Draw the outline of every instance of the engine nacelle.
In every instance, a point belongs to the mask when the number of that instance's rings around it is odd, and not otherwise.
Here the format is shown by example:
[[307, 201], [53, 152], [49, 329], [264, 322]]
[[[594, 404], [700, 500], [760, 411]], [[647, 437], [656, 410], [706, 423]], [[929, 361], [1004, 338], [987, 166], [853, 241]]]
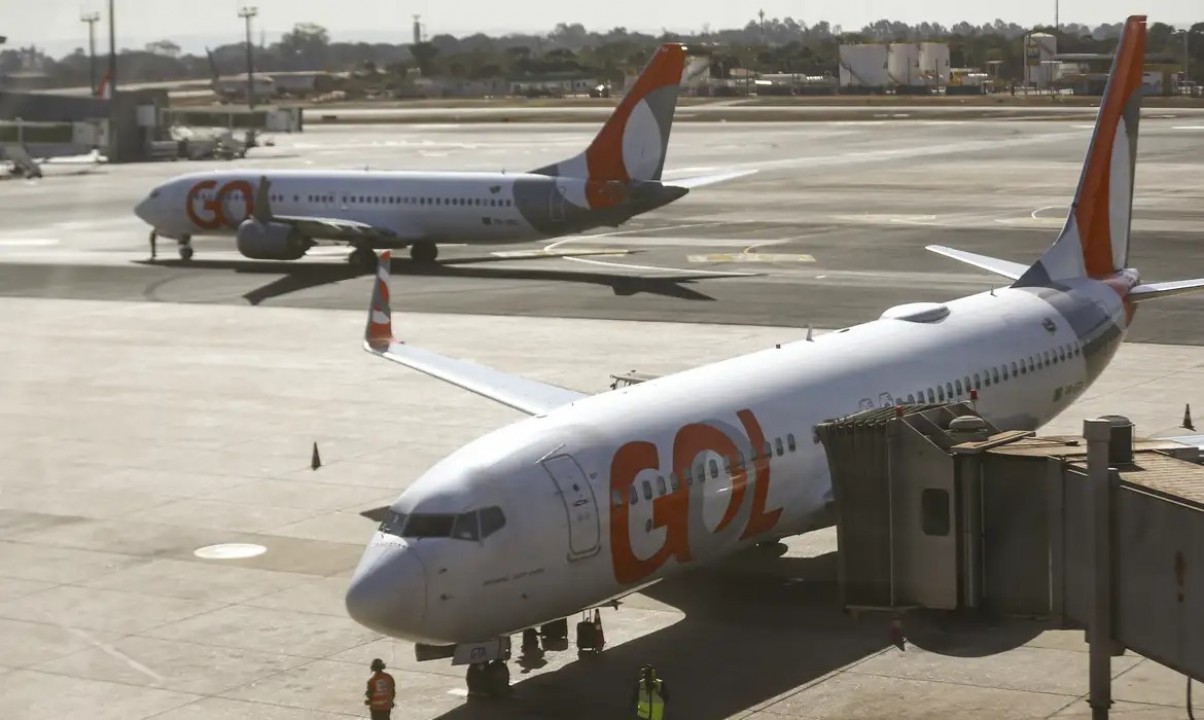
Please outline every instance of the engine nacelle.
[[301, 258], [313, 243], [304, 237], [292, 226], [280, 223], [262, 223], [252, 218], [247, 218], [239, 225], [236, 235], [236, 245], [239, 252], [248, 258], [266, 260], [295, 260]]

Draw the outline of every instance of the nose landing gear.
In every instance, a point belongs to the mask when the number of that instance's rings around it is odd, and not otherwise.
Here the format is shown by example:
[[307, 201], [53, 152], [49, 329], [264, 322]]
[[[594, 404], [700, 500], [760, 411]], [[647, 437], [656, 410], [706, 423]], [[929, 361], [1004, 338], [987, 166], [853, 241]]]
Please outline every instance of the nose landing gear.
[[193, 247], [191, 245], [191, 235], [182, 235], [178, 241], [179, 246], [178, 250], [181, 260], [188, 261], [193, 257], [194, 251]]

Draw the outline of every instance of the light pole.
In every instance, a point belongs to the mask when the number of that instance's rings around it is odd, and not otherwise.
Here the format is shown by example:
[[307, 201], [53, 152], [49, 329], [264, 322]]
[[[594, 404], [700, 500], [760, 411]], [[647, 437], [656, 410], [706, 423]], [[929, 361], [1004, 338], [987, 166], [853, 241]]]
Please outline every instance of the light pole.
[[249, 110], [253, 107], [254, 94], [253, 87], [253, 53], [251, 41], [251, 19], [257, 15], [257, 8], [244, 6], [238, 12], [239, 17], [244, 18], [246, 27], [246, 61], [248, 105]]
[[115, 98], [116, 94], [117, 80], [117, 59], [115, 37], [115, 23], [114, 0], [108, 0], [109, 47], [108, 78], [107, 86], [109, 91], [109, 96]]
[[89, 42], [89, 72], [91, 92], [95, 95], [96, 89], [95, 37], [95, 23], [99, 21], [100, 17], [100, 12], [93, 12], [81, 14], [81, 21], [88, 24]]

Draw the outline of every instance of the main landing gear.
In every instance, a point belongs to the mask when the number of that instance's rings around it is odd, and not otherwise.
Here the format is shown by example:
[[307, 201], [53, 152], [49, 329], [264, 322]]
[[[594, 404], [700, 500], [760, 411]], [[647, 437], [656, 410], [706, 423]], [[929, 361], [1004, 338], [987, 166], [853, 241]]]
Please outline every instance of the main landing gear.
[[434, 262], [438, 255], [438, 249], [435, 243], [428, 241], [419, 241], [412, 244], [410, 248], [410, 255], [412, 260], [425, 263]]
[[[510, 659], [510, 641], [508, 636], [491, 641], [457, 646], [447, 654], [454, 654], [453, 664], [468, 664], [466, 679], [469, 698], [500, 698], [510, 695], [510, 673], [506, 662]], [[537, 668], [547, 664], [542, 659], [547, 651], [568, 650], [568, 619], [560, 619], [536, 628], [523, 630], [519, 663], [525, 669]], [[576, 643], [579, 657], [600, 655], [606, 643], [599, 610], [595, 609], [592, 618], [587, 610], [576, 627]]]
[[361, 245], [354, 248], [348, 258], [349, 262], [368, 270], [373, 269], [376, 265], [378, 259], [374, 251], [368, 246]]

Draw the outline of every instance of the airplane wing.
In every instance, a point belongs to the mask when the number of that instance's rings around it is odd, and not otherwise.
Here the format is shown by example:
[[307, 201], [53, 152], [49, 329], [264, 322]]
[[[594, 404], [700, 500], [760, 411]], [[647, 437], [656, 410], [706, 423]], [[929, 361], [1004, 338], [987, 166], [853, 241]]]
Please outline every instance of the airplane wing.
[[509, 374], [470, 362], [437, 354], [395, 339], [392, 328], [388, 284], [390, 273], [391, 253], [386, 250], [380, 254], [377, 273], [365, 332], [364, 349], [373, 354], [416, 370], [531, 415], [537, 415], [587, 396], [587, 394]]
[[756, 173], [757, 169], [750, 169], [703, 176], [696, 176], [678, 179], [665, 179], [661, 181], [664, 185], [677, 187], [681, 187], [690, 189], [700, 187], [743, 177]]
[[988, 271], [1013, 280], [1018, 280], [1029, 268], [1023, 264], [936, 245], [930, 245], [925, 248], [933, 252]]

